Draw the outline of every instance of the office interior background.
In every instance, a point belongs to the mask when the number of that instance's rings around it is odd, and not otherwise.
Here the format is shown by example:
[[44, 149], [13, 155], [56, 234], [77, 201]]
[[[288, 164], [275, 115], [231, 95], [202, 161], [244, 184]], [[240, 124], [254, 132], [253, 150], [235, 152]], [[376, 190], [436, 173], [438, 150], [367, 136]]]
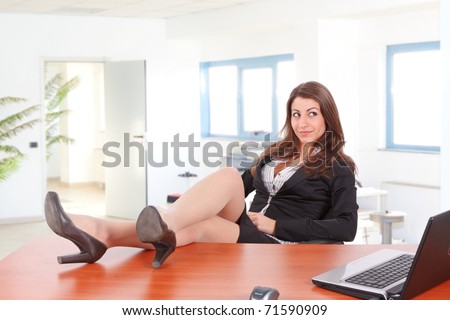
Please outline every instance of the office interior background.
[[[450, 128], [447, 124], [450, 115], [450, 77], [450, 5], [447, 0], [261, 0], [257, 1], [229, 1], [233, 5], [181, 15], [161, 16], [146, 16], [144, 9], [136, 16], [107, 16], [87, 10], [85, 14], [33, 14], [9, 11], [0, 0], [0, 38], [2, 42], [0, 53], [0, 97], [13, 96], [27, 98], [29, 105], [43, 104], [45, 73], [63, 70], [70, 76], [81, 74], [83, 85], [103, 91], [103, 68], [108, 62], [145, 61], [145, 139], [154, 142], [155, 150], [164, 142], [172, 142], [177, 134], [183, 142], [192, 134], [200, 142], [218, 141], [225, 146], [236, 139], [202, 137], [201, 87], [200, 66], [201, 62], [233, 60], [292, 54], [294, 64], [294, 84], [316, 79], [326, 85], [335, 97], [340, 113], [346, 137], [346, 152], [354, 158], [358, 166], [358, 180], [366, 187], [383, 188], [388, 191], [387, 209], [407, 212], [405, 221], [394, 226], [394, 236], [409, 243], [418, 243], [428, 217], [450, 208], [450, 171]], [[103, 185], [108, 192], [108, 169], [101, 166], [103, 159], [102, 147], [108, 140], [101, 108], [103, 96], [90, 97], [93, 104], [74, 94], [71, 121], [82, 121], [66, 124], [70, 134], [78, 141], [74, 145], [62, 146], [57, 156], [47, 164], [43, 124], [38, 125], [13, 139], [13, 143], [27, 155], [19, 170], [0, 185], [0, 225], [43, 220], [45, 195], [49, 178], [57, 178], [69, 185], [92, 183]], [[421, 122], [416, 131], [424, 133], [441, 125], [439, 151], [396, 150], [386, 148], [386, 53], [388, 45], [439, 42], [443, 74], [439, 79], [416, 79], [424, 84], [435, 83], [443, 88], [438, 124], [430, 121], [426, 104], [420, 108]], [[144, 186], [128, 188], [110, 196], [121, 202], [124, 218], [135, 218], [140, 212], [132, 206], [138, 189], [144, 187], [147, 204], [164, 204], [168, 194], [184, 192], [189, 185], [216, 169], [205, 166], [192, 166], [187, 162], [188, 154], [182, 153], [187, 166], [181, 167], [170, 157], [167, 167], [146, 167]], [[197, 174], [195, 178], [184, 179], [179, 175], [187, 172]], [[202, 148], [196, 148], [196, 160], [202, 160]], [[101, 1], [87, 1], [92, 8], [101, 6]], [[0, 109], [0, 119], [10, 111]], [[39, 117], [45, 118], [43, 109]], [[143, 131], [130, 134], [143, 135]], [[30, 146], [37, 141], [37, 148]]]

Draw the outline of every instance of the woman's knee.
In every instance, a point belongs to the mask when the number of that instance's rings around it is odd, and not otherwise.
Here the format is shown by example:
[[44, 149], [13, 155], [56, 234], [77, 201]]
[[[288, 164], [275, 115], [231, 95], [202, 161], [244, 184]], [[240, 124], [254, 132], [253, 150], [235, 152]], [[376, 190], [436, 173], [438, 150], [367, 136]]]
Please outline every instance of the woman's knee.
[[236, 167], [222, 167], [217, 171], [224, 175], [228, 177], [240, 177], [240, 174]]
[[240, 172], [234, 167], [224, 167], [219, 169], [218, 173], [222, 176], [223, 180], [231, 183], [237, 186], [243, 185], [242, 178]]

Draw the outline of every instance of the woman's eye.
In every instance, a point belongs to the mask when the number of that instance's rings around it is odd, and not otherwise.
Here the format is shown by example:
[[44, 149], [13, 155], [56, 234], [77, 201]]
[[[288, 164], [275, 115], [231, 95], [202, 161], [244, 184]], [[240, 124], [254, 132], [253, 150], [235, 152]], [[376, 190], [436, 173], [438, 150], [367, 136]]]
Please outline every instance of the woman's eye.
[[317, 116], [317, 112], [313, 111], [312, 110], [309, 114], [310, 117]]
[[299, 117], [300, 115], [301, 114], [297, 112], [293, 112], [292, 115], [292, 117]]

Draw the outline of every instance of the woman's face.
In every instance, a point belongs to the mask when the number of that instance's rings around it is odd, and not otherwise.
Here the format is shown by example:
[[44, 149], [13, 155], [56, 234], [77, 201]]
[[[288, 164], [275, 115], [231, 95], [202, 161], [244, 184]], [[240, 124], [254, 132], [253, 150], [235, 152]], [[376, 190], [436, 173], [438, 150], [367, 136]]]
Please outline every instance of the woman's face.
[[291, 104], [291, 125], [302, 146], [303, 146], [307, 143], [311, 143], [320, 139], [326, 130], [326, 123], [321, 111], [319, 103], [312, 99], [296, 97]]

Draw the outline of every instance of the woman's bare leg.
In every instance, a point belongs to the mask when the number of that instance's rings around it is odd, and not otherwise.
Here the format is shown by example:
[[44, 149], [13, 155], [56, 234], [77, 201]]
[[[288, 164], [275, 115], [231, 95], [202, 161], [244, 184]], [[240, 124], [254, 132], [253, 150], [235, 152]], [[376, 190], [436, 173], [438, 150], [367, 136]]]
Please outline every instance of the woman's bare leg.
[[177, 241], [177, 246], [183, 246], [195, 242], [207, 242], [230, 243], [236, 243], [239, 236], [239, 225], [235, 223], [218, 216], [214, 216], [207, 219], [182, 229], [176, 233]]
[[70, 217], [73, 223], [80, 229], [93, 236], [106, 245], [108, 248], [118, 246], [133, 247], [149, 249], [154, 247], [150, 244], [141, 242], [138, 238], [136, 232], [136, 221], [127, 220], [109, 219], [98, 218], [85, 215], [70, 214]]
[[[178, 247], [189, 243], [206, 241], [211, 242], [236, 242], [239, 234], [239, 227], [235, 222], [243, 211], [245, 202], [243, 184], [239, 172], [233, 168], [222, 168], [197, 183], [164, 212], [161, 213], [164, 220], [172, 230], [176, 232]], [[70, 215], [73, 222], [77, 227], [85, 231], [104, 243], [107, 247], [122, 246], [145, 248], [154, 248], [151, 244], [144, 244], [137, 238], [135, 221], [102, 219], [81, 215]]]
[[[136, 233], [136, 225], [135, 221], [131, 221], [103, 219], [82, 215], [70, 214], [70, 217], [77, 227], [92, 235], [107, 246], [108, 248], [118, 246], [134, 247], [148, 249], [153, 249], [152, 245], [148, 243], [144, 243], [139, 240]], [[176, 234], [177, 238], [177, 246], [183, 246], [195, 242], [208, 242], [235, 243], [239, 235], [239, 226], [235, 223], [218, 216], [215, 216], [179, 230]]]
[[172, 230], [176, 232], [212, 217], [217, 216], [232, 222], [236, 222], [244, 209], [245, 205], [244, 186], [239, 172], [234, 168], [227, 167], [220, 169], [206, 177], [193, 186], [181, 197], [162, 214], [164, 220]]

